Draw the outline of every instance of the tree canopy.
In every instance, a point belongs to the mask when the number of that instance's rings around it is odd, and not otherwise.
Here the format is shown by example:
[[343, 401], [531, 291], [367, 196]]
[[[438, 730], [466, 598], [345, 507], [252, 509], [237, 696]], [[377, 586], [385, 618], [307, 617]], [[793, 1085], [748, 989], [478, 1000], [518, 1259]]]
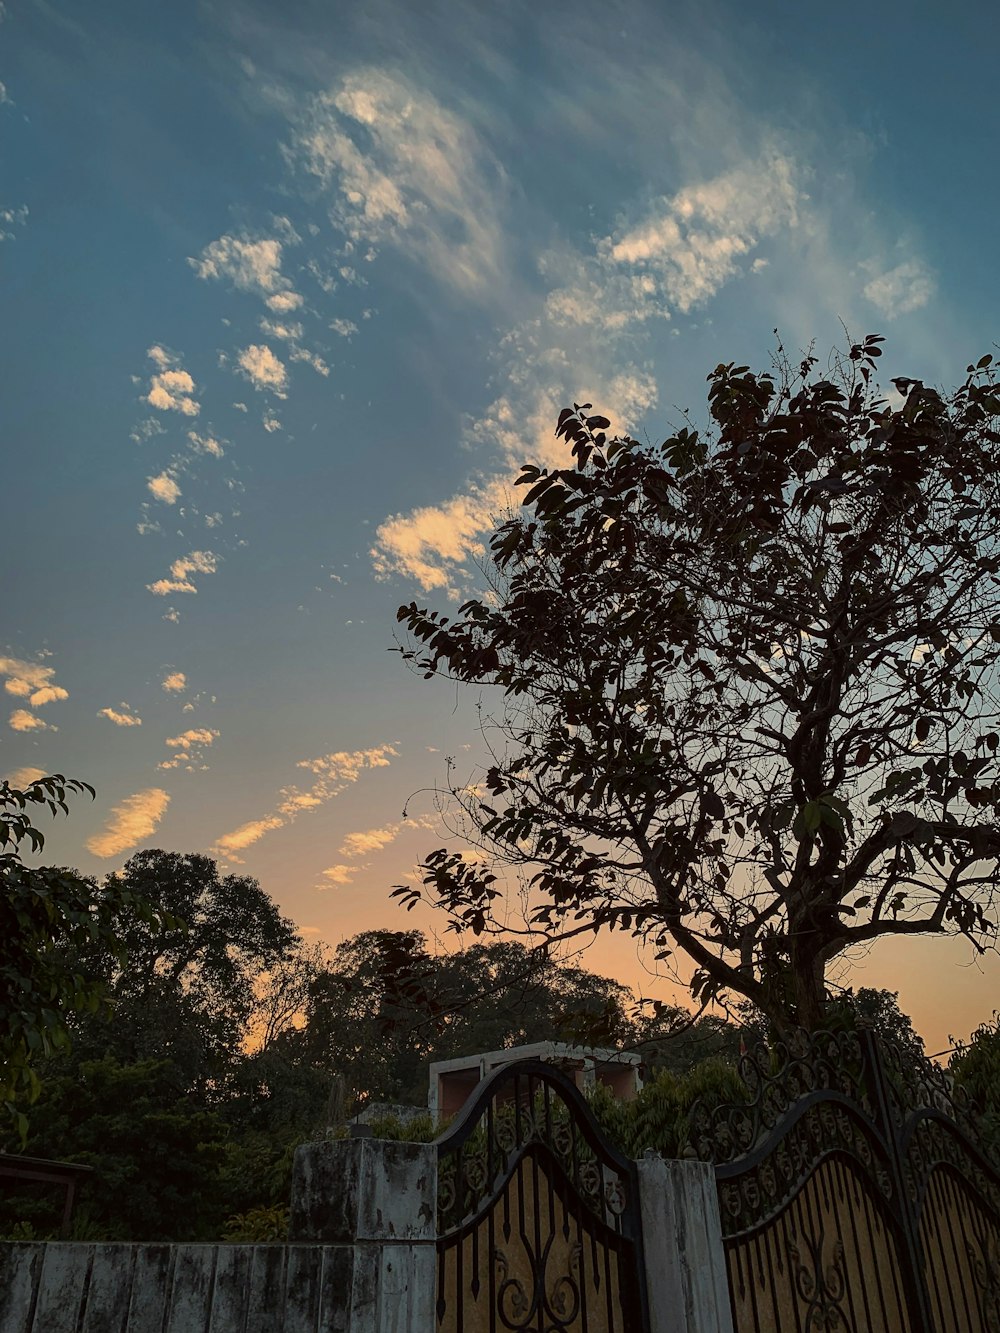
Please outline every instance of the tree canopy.
[[114, 947], [97, 938], [78, 951], [78, 965], [85, 975], [100, 979], [116, 1013], [113, 1033], [103, 1024], [76, 1022], [74, 1036], [82, 1056], [96, 1057], [110, 1052], [124, 1061], [170, 1058], [192, 1078], [220, 1080], [252, 1024], [259, 1005], [261, 977], [282, 972], [299, 942], [292, 922], [284, 917], [256, 879], [240, 875], [220, 875], [215, 861], [207, 856], [148, 849], [133, 855], [119, 872], [106, 876], [100, 893], [128, 902], [155, 901], [168, 920], [167, 928], [159, 928], [141, 913], [126, 907], [117, 915]]
[[572, 452], [564, 468], [522, 467], [523, 511], [499, 525], [491, 540], [490, 589], [449, 616], [409, 603], [397, 613], [410, 638], [400, 651], [423, 674], [500, 689], [505, 704], [483, 724], [494, 758], [480, 783], [453, 784], [454, 829], [483, 849], [474, 862], [444, 847], [426, 858], [424, 888], [395, 891], [409, 905], [421, 892], [447, 910], [456, 929], [488, 930], [506, 869], [521, 869], [530, 886], [528, 928], [552, 939], [603, 929], [630, 929], [689, 981], [695, 997], [744, 996], [779, 1027], [823, 1022], [828, 968], [844, 952], [895, 935], [959, 932], [981, 951], [994, 941], [1000, 786], [996, 645], [1000, 640], [1000, 398], [993, 360], [985, 355], [947, 395], [901, 375], [889, 400], [875, 381], [883, 338], [871, 334], [822, 370], [813, 354], [793, 365], [780, 346], [769, 371], [722, 363], [708, 375], [708, 428], [686, 424], [657, 445], [607, 433], [611, 423], [585, 403], [562, 411], [556, 431]]
[[22, 854], [25, 847], [38, 854], [44, 847], [44, 836], [35, 823], [42, 811], [67, 813], [69, 795], [95, 792], [85, 783], [53, 773], [21, 789], [0, 781], [0, 1104], [7, 1116], [14, 1118], [21, 1138], [28, 1131], [24, 1107], [38, 1095], [37, 1067], [44, 1058], [67, 1045], [71, 1023], [85, 1014], [107, 1017], [111, 999], [102, 977], [87, 974], [79, 965], [80, 955], [100, 948], [120, 967], [125, 956], [120, 924], [125, 913], [152, 936], [166, 925], [164, 915], [130, 885], [117, 881], [102, 889], [70, 869], [25, 866]]
[[639, 1034], [631, 1013], [635, 1001], [628, 988], [612, 980], [538, 956], [517, 941], [495, 941], [445, 955], [431, 955], [420, 931], [366, 931], [338, 945], [328, 967], [316, 974], [303, 1031], [289, 1035], [288, 1048], [300, 1047], [307, 1059], [342, 1076], [352, 1100], [425, 1102], [429, 1062], [547, 1039], [616, 1045], [630, 1045]]

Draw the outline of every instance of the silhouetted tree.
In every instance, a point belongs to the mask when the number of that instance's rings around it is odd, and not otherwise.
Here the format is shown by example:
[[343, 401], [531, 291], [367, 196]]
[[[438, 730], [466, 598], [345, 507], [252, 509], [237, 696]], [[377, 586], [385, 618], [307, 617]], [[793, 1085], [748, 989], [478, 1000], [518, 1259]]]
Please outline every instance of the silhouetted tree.
[[195, 1081], [219, 1081], [240, 1048], [259, 1006], [261, 976], [284, 966], [299, 943], [295, 930], [255, 879], [239, 875], [220, 875], [215, 861], [204, 855], [173, 853], [152, 849], [131, 856], [120, 872], [106, 877], [101, 892], [155, 901], [171, 920], [168, 930], [155, 930], [142, 914], [125, 909], [117, 919], [117, 939], [127, 962], [100, 940], [78, 952], [80, 970], [102, 981], [115, 1007], [114, 1027], [77, 1022], [75, 1038], [82, 1059], [110, 1054], [124, 1063], [169, 1057]]
[[27, 1134], [26, 1106], [39, 1094], [37, 1068], [45, 1058], [68, 1045], [71, 1023], [85, 1014], [106, 1020], [110, 1012], [110, 994], [101, 976], [83, 976], [76, 961], [81, 951], [101, 948], [119, 967], [124, 959], [123, 921], [128, 917], [154, 938], [168, 925], [162, 911], [128, 884], [116, 881], [100, 891], [95, 883], [68, 869], [25, 866], [22, 851], [41, 852], [45, 838], [34, 822], [46, 808], [52, 815], [68, 812], [67, 796], [95, 791], [88, 784], [53, 773], [19, 789], [0, 781], [0, 1108], [14, 1121], [19, 1139]]
[[428, 1062], [547, 1039], [616, 1046], [632, 1044], [637, 1034], [632, 993], [618, 982], [535, 955], [517, 941], [498, 941], [446, 955], [430, 955], [421, 932], [369, 931], [341, 943], [327, 970], [317, 975], [303, 1032], [289, 1035], [288, 1047], [301, 1046], [310, 1062], [344, 1077], [348, 1092], [358, 1099], [423, 1102], [426, 1097]]
[[[562, 411], [556, 432], [573, 450], [567, 468], [523, 467], [524, 512], [501, 524], [492, 538], [493, 595], [466, 602], [453, 619], [410, 603], [398, 612], [411, 640], [403, 656], [425, 675], [500, 688], [508, 707], [484, 726], [495, 757], [480, 785], [454, 783], [455, 831], [476, 841], [493, 865], [441, 849], [426, 858], [424, 891], [461, 929], [486, 930], [501, 890], [497, 868], [521, 867], [531, 883], [530, 926], [556, 939], [601, 929], [629, 929], [651, 944], [658, 958], [684, 957], [694, 996], [744, 995], [779, 1028], [824, 1021], [826, 967], [845, 951], [886, 937], [958, 931], [980, 951], [995, 939], [996, 866], [1000, 853], [996, 643], [1000, 642], [1000, 396], [989, 355], [948, 396], [901, 376], [888, 403], [873, 380], [882, 339], [872, 334], [822, 374], [810, 354], [795, 368], [780, 348], [770, 373], [723, 363], [708, 376], [709, 429], [686, 426], [656, 446], [606, 434], [610, 422], [584, 405]], [[411, 904], [419, 891], [400, 887], [397, 895]]]

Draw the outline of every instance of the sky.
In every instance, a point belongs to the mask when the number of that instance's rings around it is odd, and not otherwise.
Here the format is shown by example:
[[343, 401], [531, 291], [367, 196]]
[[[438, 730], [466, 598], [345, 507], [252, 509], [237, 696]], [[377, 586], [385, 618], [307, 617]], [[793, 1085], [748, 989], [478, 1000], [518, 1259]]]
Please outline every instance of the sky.
[[[632, 433], [665, 434], [683, 409], [704, 413], [705, 376], [721, 360], [767, 366], [776, 328], [787, 348], [828, 350], [871, 331], [886, 335], [885, 370], [950, 387], [996, 339], [995, 55], [985, 3], [810, 6], [789, 3], [397, 2], [189, 0], [167, 7], [102, 0], [5, 0], [0, 23], [0, 227], [3, 617], [0, 621], [0, 774], [26, 779], [52, 770], [90, 781], [98, 791], [47, 831], [45, 860], [103, 876], [143, 847], [202, 852], [259, 881], [307, 937], [333, 943], [369, 927], [441, 929], [428, 914], [403, 915], [387, 895], [439, 841], [432, 787], [477, 765], [476, 697], [411, 675], [393, 651], [396, 607], [412, 600], [446, 610], [483, 582], [476, 563], [522, 461], [561, 462], [553, 427], [561, 406], [590, 401]], [[891, 986], [934, 1051], [965, 1035], [1000, 1004], [1000, 967], [972, 962], [962, 942], [923, 940], [879, 946], [844, 975], [855, 984]], [[582, 961], [660, 999], [678, 996], [627, 938], [596, 944]]]

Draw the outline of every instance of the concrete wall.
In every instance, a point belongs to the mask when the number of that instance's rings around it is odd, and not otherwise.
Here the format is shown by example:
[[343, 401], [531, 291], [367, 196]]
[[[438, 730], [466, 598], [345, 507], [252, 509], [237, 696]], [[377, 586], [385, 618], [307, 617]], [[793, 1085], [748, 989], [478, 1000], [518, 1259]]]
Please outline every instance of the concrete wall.
[[414, 1333], [434, 1326], [423, 1314], [433, 1308], [433, 1282], [418, 1264], [412, 1246], [293, 1245], [96, 1244], [56, 1243], [0, 1244], [0, 1330], [4, 1333]]
[[420, 1333], [432, 1331], [435, 1291], [436, 1150], [428, 1145], [361, 1140], [306, 1145], [296, 1153], [290, 1233], [293, 1243], [260, 1245], [27, 1243], [0, 1245], [0, 1333]]
[[33, 1243], [0, 1245], [0, 1330], [4, 1333], [342, 1333], [357, 1326], [348, 1318], [356, 1285], [370, 1285], [369, 1275], [356, 1272], [354, 1246]]

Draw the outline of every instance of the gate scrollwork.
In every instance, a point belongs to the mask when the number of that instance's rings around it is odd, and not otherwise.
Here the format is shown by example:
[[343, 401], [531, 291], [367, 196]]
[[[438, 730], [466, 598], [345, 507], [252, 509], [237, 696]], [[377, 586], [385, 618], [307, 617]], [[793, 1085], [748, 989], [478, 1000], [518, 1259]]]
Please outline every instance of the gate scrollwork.
[[606, 1142], [581, 1093], [563, 1073], [539, 1061], [520, 1061], [501, 1068], [472, 1097], [451, 1129], [437, 1141], [439, 1166], [438, 1213], [438, 1327], [441, 1333], [505, 1330], [534, 1333], [641, 1333], [647, 1326], [636, 1164]]

